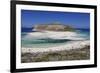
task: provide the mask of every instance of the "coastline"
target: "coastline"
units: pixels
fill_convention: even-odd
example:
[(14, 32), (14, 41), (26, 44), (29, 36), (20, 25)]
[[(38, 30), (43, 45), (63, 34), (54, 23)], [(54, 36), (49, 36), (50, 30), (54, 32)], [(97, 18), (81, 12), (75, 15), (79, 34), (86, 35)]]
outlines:
[(32, 32), (28, 33), (26, 37), (24, 37), (30, 39), (30, 37), (34, 38), (35, 39), (43, 39), (47, 38), (54, 39), (63, 39), (76, 40), (84, 40), (84, 38), (80, 37), (81, 36), (77, 33), (73, 31), (40, 31), (36, 32)]
[[(48, 46), (45, 48), (41, 46), (41, 48), (33, 46), (32, 48), (28, 47), (22, 47), (21, 50), (21, 63), (25, 63), (36, 62), (44, 62), (55, 61), (74, 60), (86, 60), (90, 59), (90, 40), (88, 40), (85, 38), (80, 37), (79, 34), (78, 34), (74, 32), (62, 32), (58, 31), (60, 32), (45, 31), (45, 32), (44, 31), (40, 32), (34, 32), (34, 35), (33, 32), (28, 34), (28, 36), (26, 37), (29, 41), (29, 38), (30, 40), (39, 39), (48, 38), (48, 37), (52, 39), (60, 39), (58, 40), (65, 39), (69, 39), (73, 41), (69, 41), (63, 44), (55, 46)], [(34, 38), (34, 39), (30, 39), (32, 38)], [(56, 34), (58, 35), (55, 35)]]
[(63, 50), (59, 51), (47, 52), (41, 52), (33, 53), (35, 52), (31, 53), (27, 52), (28, 53), (21, 53), (21, 63), (25, 63), (38, 62), (44, 62), (57, 61), (65, 61), (66, 60), (67, 61), (71, 60), (69, 61), (74, 60), (89, 60), (90, 58), (90, 46), (84, 46), (83, 48), (77, 49)]
[(79, 41), (75, 41), (67, 43), (63, 45), (54, 47), (44, 48), (26, 48), (22, 47), (21, 50), (22, 53), (32, 53), (45, 52), (50, 52), (61, 51), (65, 50), (78, 49), (86, 47), (84, 46), (89, 46), (90, 45), (90, 41), (88, 40), (83, 40)]

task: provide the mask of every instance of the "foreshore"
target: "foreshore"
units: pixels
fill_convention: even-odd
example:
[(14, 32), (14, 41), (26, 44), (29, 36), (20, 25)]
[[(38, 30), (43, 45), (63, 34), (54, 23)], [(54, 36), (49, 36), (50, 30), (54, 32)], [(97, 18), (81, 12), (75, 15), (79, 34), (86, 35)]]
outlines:
[(36, 52), (31, 53), (33, 52), (21, 53), (21, 62), (24, 63), (38, 62), (43, 62), (56, 61), (62, 61), (67, 60), (65, 61), (72, 60), (86, 60), (90, 59), (90, 46), (84, 46), (83, 48), (77, 49), (63, 50), (59, 51), (45, 52), (38, 52), (34, 53)]
[(31, 53), (44, 52), (51, 52), (60, 51), (67, 50), (78, 49), (86, 47), (84, 46), (89, 46), (90, 45), (90, 41), (88, 40), (83, 40), (79, 41), (75, 41), (67, 43), (66, 44), (54, 47), (44, 48), (26, 48), (22, 47), (21, 50), (22, 53)]
[(34, 39), (32, 38), (37, 39), (44, 39), (48, 38), (53, 39), (62, 39), (75, 40), (84, 40), (85, 38), (80, 37), (80, 35), (78, 33), (70, 31), (65, 31), (67, 32), (63, 31), (37, 31), (39, 32), (34, 32), (28, 33), (28, 35), (24, 38), (31, 39), (31, 38)]
[[(57, 61), (72, 60), (85, 60), (90, 59), (90, 42), (89, 37), (87, 33), (85, 34), (81, 32), (73, 31), (57, 31), (58, 30), (59, 29), (51, 29), (54, 31), (50, 31), (46, 29), (42, 30), (38, 28), (38, 32), (36, 29), (36, 31), (27, 33), (28, 34), (24, 36), (22, 40), (23, 40), (22, 42), (27, 44), (22, 45), (21, 50), (21, 63), (39, 62)], [(64, 41), (62, 44), (63, 39)], [(55, 40), (56, 42), (56, 43), (54, 42)], [(56, 30), (55, 32), (54, 30)]]

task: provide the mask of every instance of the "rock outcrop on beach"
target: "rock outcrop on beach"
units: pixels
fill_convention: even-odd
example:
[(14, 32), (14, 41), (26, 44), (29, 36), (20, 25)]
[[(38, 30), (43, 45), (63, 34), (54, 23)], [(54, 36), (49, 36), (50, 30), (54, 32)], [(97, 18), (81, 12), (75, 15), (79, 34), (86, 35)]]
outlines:
[(50, 52), (45, 52), (31, 53), (32, 52), (28, 53), (22, 53), (21, 56), (21, 62), (24, 63), (37, 62), (41, 62), (54, 61), (63, 61), (67, 60), (65, 61), (74, 60), (89, 60), (90, 58), (90, 46), (89, 45), (87, 46), (82, 47), (84, 48), (76, 49), (68, 50), (54, 51), (52, 52), (48, 51)]
[(37, 31), (41, 31), (45, 30), (50, 31), (73, 31), (75, 29), (68, 25), (65, 25), (57, 23), (52, 23), (50, 24), (38, 24), (33, 26), (33, 30)]

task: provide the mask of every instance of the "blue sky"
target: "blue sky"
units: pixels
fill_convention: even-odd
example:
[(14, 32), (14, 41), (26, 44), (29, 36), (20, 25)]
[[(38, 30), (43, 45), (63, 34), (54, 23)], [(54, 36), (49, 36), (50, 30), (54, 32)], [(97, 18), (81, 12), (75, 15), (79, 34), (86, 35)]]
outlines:
[(43, 11), (29, 10), (21, 10), (21, 21), (22, 27), (32, 27), (37, 24), (41, 24), (50, 23), (57, 22), (61, 23), (65, 25), (69, 25), (76, 28), (90, 28), (90, 14), (88, 13), (80, 13), (76, 12), (78, 13), (74, 12), (63, 12), (49, 11)]

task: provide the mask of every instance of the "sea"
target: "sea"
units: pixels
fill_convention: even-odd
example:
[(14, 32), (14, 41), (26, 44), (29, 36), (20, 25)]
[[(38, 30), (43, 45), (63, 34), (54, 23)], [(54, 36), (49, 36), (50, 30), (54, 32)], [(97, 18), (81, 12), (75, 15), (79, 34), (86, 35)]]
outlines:
[[(42, 39), (39, 38), (35, 39), (35, 38), (29, 35), (29, 33), (33, 33), (34, 35), (34, 32), (38, 32), (39, 31), (35, 31), (31, 30), (34, 28), (21, 28), (21, 47), (28, 48), (45, 48), (58, 46), (63, 45), (69, 42), (78, 41), (76, 40), (62, 39), (57, 39), (43, 38), (44, 39), (40, 38)], [(77, 36), (85, 39), (85, 40), (89, 40), (90, 38), (90, 29), (77, 28), (74, 32), (75, 32), (80, 36)], [(44, 36), (46, 36), (45, 34)], [(41, 35), (40, 37), (42, 37)], [(76, 36), (75, 35), (75, 37), (76, 37)]]

